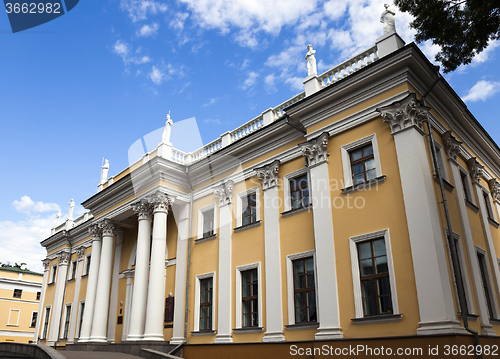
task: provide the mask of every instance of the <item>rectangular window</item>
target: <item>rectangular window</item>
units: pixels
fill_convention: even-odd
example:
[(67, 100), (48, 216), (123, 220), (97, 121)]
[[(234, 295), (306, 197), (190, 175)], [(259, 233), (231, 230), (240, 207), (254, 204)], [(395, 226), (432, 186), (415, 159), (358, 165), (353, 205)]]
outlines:
[(46, 339), (47, 337), (48, 327), (49, 323), (50, 311), (50, 307), (47, 307), (46, 309), (44, 321), (44, 326), (42, 335), (42, 339)]
[(316, 307), (315, 282), (314, 261), (313, 257), (306, 258), (300, 259), (293, 261), (294, 289), (295, 321), (295, 323), (316, 322), (317, 320)]
[(86, 270), (85, 275), (89, 275), (91, 260), (91, 255), (88, 255), (86, 258)]
[(214, 233), (214, 213), (215, 209), (213, 208), (203, 212), (203, 237), (209, 237), (213, 235)]
[(352, 171), (353, 183), (355, 185), (377, 178), (376, 168), (376, 164), (374, 156), (372, 143), (368, 145), (351, 151), (349, 153)]
[(33, 312), (32, 315), (30, 326), (30, 328), (35, 328), (36, 326), (38, 312)]
[(491, 294), (489, 286), (489, 282), (487, 272), (486, 264), (484, 255), (480, 253), (477, 253), (478, 260), (480, 269), (482, 282), (488, 309), (488, 311), (490, 318), (494, 318), (493, 305)]
[(206, 278), (200, 280), (200, 330), (212, 330), (213, 325), (212, 324), (213, 292), (213, 278)]
[(41, 297), (41, 292), (37, 292), (36, 295), (36, 300), (39, 301)]
[(242, 327), (259, 327), (258, 295), (258, 272), (257, 268), (241, 272), (242, 288)]
[(19, 320), (20, 310), (16, 309), (10, 309), (8, 321), (7, 325), (10, 326), (18, 326), (19, 322)]
[(467, 174), (461, 171), (459, 171), (460, 173), (461, 181), (464, 193), (465, 200), (472, 202), (470, 196), (469, 190), (468, 179)]
[(243, 211), (242, 218), (242, 226), (257, 222), (256, 205), (256, 192), (249, 194), (246, 197), (242, 198), (242, 207)]
[(57, 265), (53, 265), (55, 266), (52, 266), (52, 272), (51, 283), (55, 283), (56, 282), (57, 270)]
[(22, 296), (22, 290), (20, 289), (14, 289), (13, 297), (16, 298), (21, 298)]
[(78, 338), (80, 337), (81, 333), (82, 326), (84, 313), (85, 306), (85, 302), (82, 302), (80, 306), (80, 316), (78, 328)]
[(392, 314), (393, 310), (386, 250), (384, 237), (357, 243), (357, 247), (359, 262), (359, 266), (364, 314), (366, 316), (386, 314)]
[(298, 177), (291, 179), (289, 184), (290, 184), (291, 208), (296, 209), (308, 206), (310, 202), (309, 197), (308, 179), (307, 174), (305, 174)]
[(69, 327), (71, 312), (71, 305), (67, 305), (66, 308), (66, 312), (64, 326), (63, 339), (67, 339), (68, 337)]
[(73, 261), (71, 267), (71, 278), (69, 279), (74, 280), (76, 278), (77, 268), (77, 261)]
[(483, 192), (483, 196), (484, 202), (486, 209), (486, 213), (489, 219), (493, 219), (492, 207), (491, 209), (490, 204), (489, 196), (487, 192)]

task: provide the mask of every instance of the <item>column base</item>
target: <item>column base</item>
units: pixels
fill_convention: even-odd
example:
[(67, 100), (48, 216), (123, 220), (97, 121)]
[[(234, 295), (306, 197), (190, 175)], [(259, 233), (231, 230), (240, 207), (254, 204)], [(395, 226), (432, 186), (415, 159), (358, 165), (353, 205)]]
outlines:
[(263, 338), (263, 342), (280, 342), (285, 341), (285, 337), (283, 334), (283, 332), (279, 331), (281, 332), (266, 332), (264, 337)]
[(170, 341), (168, 342), (173, 345), (178, 345), (184, 342), (185, 341), (183, 337), (172, 337)]
[(163, 335), (161, 334), (149, 334), (147, 335), (143, 335), (145, 336), (141, 339), (144, 341), (164, 341)]
[(78, 339), (78, 343), (83, 343), (88, 342), (90, 338), (88, 337), (82, 337)]
[(108, 343), (107, 337), (92, 337), (89, 340), (89, 342)]
[(52, 347), (57, 343), (54, 341), (47, 341), (45, 344), (45, 346)]
[(420, 328), (417, 329), (417, 335), (424, 335), (447, 334), (465, 334), (467, 333), (464, 327), (461, 327), (459, 321), (450, 319), (445, 320), (423, 322), (419, 322)]
[(340, 327), (336, 328), (318, 328), (318, 331), (315, 335), (315, 340), (325, 340), (336, 339), (340, 339), (344, 337), (344, 335), (341, 331)]
[(127, 341), (139, 341), (143, 339), (143, 335), (129, 335), (126, 340)]
[(217, 336), (214, 341), (214, 343), (232, 343), (233, 341), (233, 340), (230, 334), (225, 334), (227, 335), (222, 334), (221, 335), (217, 335)]
[(491, 326), (487, 327), (486, 326), (482, 326), (481, 329), (481, 335), (488, 336), (496, 336), (496, 332), (493, 330)]

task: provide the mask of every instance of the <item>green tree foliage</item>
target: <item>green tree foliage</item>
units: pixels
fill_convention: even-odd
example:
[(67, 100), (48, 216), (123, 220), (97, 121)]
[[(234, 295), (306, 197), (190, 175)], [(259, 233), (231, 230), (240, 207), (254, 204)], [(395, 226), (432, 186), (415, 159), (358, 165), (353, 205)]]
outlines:
[(464, 0), (460, 1), (452, 0), (394, 0), (401, 11), (410, 13), (416, 19), (409, 25), (417, 30), (416, 41), (420, 42), (431, 40), (436, 44), (441, 46), (441, 51), (437, 54), (435, 59), (441, 63), (445, 73), (452, 71), (462, 64), (469, 64), (473, 57), (485, 49), (489, 41), (500, 38), (500, 0)]

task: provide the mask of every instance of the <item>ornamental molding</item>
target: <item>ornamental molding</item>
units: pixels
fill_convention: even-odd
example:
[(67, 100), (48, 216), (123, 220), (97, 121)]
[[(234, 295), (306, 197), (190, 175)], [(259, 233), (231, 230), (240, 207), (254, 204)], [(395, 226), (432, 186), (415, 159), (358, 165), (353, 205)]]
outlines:
[(462, 142), (458, 141), (451, 133), (451, 131), (447, 131), (442, 135), (443, 145), (444, 143), (444, 148), (446, 152), (451, 159), (456, 160), (458, 154), (460, 153)]
[(85, 256), (85, 252), (86, 248), (83, 246), (79, 247), (76, 251), (77, 257), (78, 257), (78, 261), (82, 261)]
[(100, 239), (102, 235), (102, 231), (99, 225), (100, 224), (94, 223), (96, 224), (92, 224), (88, 229), (90, 235), (91, 234), (93, 236), (93, 240), (100, 240)]
[(110, 237), (114, 237), (115, 234), (116, 236), (117, 230), (117, 226), (109, 219), (103, 219), (99, 224), (99, 228), (101, 229), (102, 235), (103, 236)]
[(320, 136), (314, 139), (304, 143), (300, 143), (299, 146), (301, 149), (302, 153), (308, 160), (309, 167), (318, 165), (323, 163), (327, 163), (329, 155), (327, 151), (327, 147), (329, 139), (329, 135), (328, 132), (323, 132)]
[(219, 200), (219, 205), (220, 207), (231, 203), (232, 194), (234, 183), (232, 180), (228, 180), (213, 188), (214, 193), (215, 195)]
[(263, 189), (264, 190), (277, 186), (279, 177), (278, 174), (279, 174), (280, 160), (275, 160), (270, 164), (266, 166), (260, 167), (255, 169), (258, 179), (262, 181)]
[(500, 183), (495, 179), (491, 179), (489, 182), (489, 186), (491, 194), (494, 200), (500, 202)]
[(380, 113), (384, 122), (389, 124), (391, 128), (392, 134), (398, 133), (408, 128), (414, 127), (423, 132), (422, 122), (426, 119), (429, 112), (430, 112), (430, 108), (423, 105), (417, 100), (415, 93), (410, 93), (408, 96), (387, 106), (375, 109)]
[(69, 260), (70, 258), (70, 254), (67, 252), (60, 252), (57, 257), (59, 262), (59, 265), (68, 265)]
[(141, 199), (141, 200), (131, 205), (134, 212), (138, 215), (138, 219), (141, 220), (151, 220), (152, 212), (153, 212), (153, 208), (147, 199)]
[(479, 184), (479, 182), (480, 178), (484, 176), (484, 166), (483, 166), (477, 161), (476, 157), (471, 157), (467, 162), (468, 167), (469, 169), (469, 173), (473, 184)]
[(42, 260), (42, 263), (44, 267), (44, 271), (48, 271), (49, 269), (51, 260), (49, 258), (45, 258), (47, 259)]
[(153, 209), (154, 212), (163, 212), (167, 214), (168, 214), (169, 208), (173, 203), (175, 198), (171, 197), (170, 197), (166, 194), (160, 191), (157, 191), (149, 197), (148, 196), (148, 200)]

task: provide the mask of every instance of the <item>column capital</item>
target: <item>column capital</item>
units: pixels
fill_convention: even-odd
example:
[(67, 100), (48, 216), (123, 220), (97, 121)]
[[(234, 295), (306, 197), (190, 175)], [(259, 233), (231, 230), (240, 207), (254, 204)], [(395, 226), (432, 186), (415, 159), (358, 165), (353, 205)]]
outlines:
[(102, 231), (98, 223), (94, 223), (88, 228), (89, 232), (93, 237), (93, 241), (96, 240), (100, 240), (102, 235)]
[(122, 272), (126, 279), (127, 278), (134, 278), (135, 274), (135, 270), (133, 269), (128, 269)]
[(232, 194), (234, 183), (232, 180), (228, 180), (213, 188), (215, 196), (219, 199), (219, 206), (223, 206), (231, 203)]
[(279, 160), (274, 160), (271, 164), (261, 167), (255, 169), (258, 179), (262, 181), (263, 187), (263, 191), (273, 187), (277, 186), (278, 183), (280, 162)]
[(153, 209), (154, 212), (164, 212), (168, 214), (169, 208), (173, 203), (175, 198), (171, 197), (170, 197), (166, 194), (160, 191), (156, 191), (155, 193), (148, 198), (148, 200)]
[(500, 184), (496, 179), (492, 179), (488, 182), (489, 184), (489, 186), (491, 193), (492, 196), (495, 201), (499, 201), (500, 203)]
[(46, 259), (42, 260), (42, 263), (44, 267), (44, 271), (48, 271), (50, 267), (50, 262), (52, 261), (48, 258), (44, 258)]
[(308, 160), (309, 166), (315, 166), (323, 163), (327, 163), (329, 155), (327, 151), (327, 147), (329, 139), (329, 132), (323, 132), (320, 136), (312, 140), (308, 141), (304, 143), (300, 143), (299, 146), (301, 149), (303, 157), (304, 155)]
[(451, 159), (456, 160), (457, 156), (460, 151), (460, 147), (462, 143), (462, 142), (458, 141), (451, 133), (451, 131), (446, 131), (442, 136), (442, 138), (445, 150), (448, 155)]
[(80, 247), (76, 250), (76, 253), (78, 257), (78, 261), (82, 261), (85, 256), (85, 252), (86, 248), (82, 246)]
[(102, 236), (106, 236), (109, 237), (109, 236), (113, 237), (117, 232), (117, 227), (115, 224), (114, 225), (110, 219), (105, 219), (99, 223), (99, 228), (100, 228), (102, 232)]
[(480, 177), (484, 176), (484, 166), (483, 166), (477, 161), (476, 157), (471, 157), (467, 162), (467, 163), (469, 170), (471, 179), (473, 184), (479, 183)]
[(142, 199), (131, 206), (134, 211), (138, 216), (139, 221), (142, 220), (151, 220), (151, 216), (153, 211), (152, 207), (147, 199)]
[(392, 134), (398, 133), (408, 128), (415, 127), (423, 133), (422, 121), (426, 119), (429, 112), (430, 112), (430, 108), (423, 105), (417, 100), (415, 93), (410, 93), (408, 96), (401, 100), (375, 110), (380, 113), (384, 122), (389, 124), (391, 128)]
[(60, 252), (57, 257), (59, 262), (59, 265), (68, 265), (69, 260), (70, 256), (71, 255), (67, 252)]

